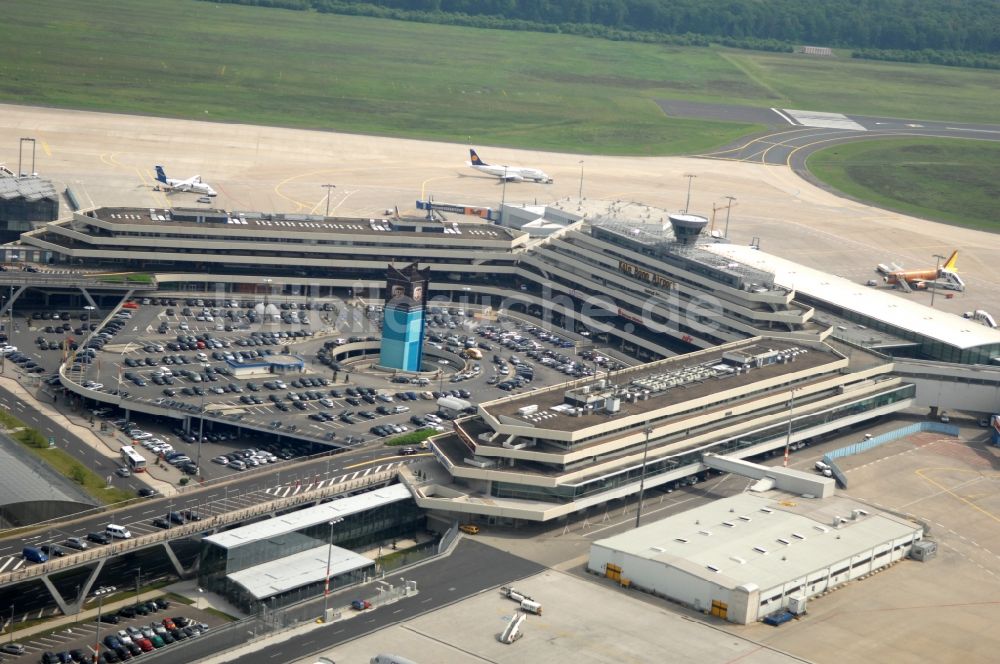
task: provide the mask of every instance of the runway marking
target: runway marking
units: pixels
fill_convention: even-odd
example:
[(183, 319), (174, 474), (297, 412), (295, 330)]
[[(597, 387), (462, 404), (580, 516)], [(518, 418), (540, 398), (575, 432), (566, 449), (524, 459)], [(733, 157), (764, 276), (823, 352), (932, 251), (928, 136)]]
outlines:
[(814, 127), (840, 129), (847, 129), (863, 132), (867, 130), (864, 126), (852, 120), (845, 115), (838, 113), (834, 113), (813, 111), (782, 109), (800, 125)]
[(955, 131), (962, 131), (978, 133), (989, 133), (1000, 134), (1000, 130), (977, 129), (967, 128), (949, 127), (945, 127), (946, 130)]
[(794, 126), (799, 124), (795, 120), (779, 109), (773, 107), (769, 109), (788, 122), (788, 124)]

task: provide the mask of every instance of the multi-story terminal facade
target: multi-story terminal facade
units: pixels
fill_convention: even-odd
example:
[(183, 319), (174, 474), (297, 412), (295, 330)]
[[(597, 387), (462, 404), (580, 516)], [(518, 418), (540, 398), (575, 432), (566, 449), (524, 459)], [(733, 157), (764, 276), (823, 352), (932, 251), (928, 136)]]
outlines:
[(809, 342), (778, 337), (756, 337), (587, 379), (566, 383), (479, 405), (477, 415), (456, 421), (453, 432), (434, 439), (430, 445), (445, 472), (412, 484), (418, 505), (425, 508), (479, 516), (498, 522), (543, 521), (560, 517), (705, 471), (701, 456), (707, 452), (743, 457), (754, 456), (911, 406), (914, 388), (893, 376), (891, 358), (842, 343)]
[(795, 301), (795, 291), (775, 285), (769, 273), (740, 265), (695, 246), (693, 238), (677, 243), (672, 224), (650, 225), (637, 229), (609, 220), (576, 223), (546, 238), (532, 239), (527, 233), (482, 222), (442, 222), (420, 218), (363, 219), (297, 215), (230, 213), (221, 210), (98, 208), (24, 234), (19, 243), (3, 246), (4, 258), (74, 266), (150, 272), (178, 287), (253, 292), (268, 278), (288, 289), (315, 288), (320, 295), (366, 293), (383, 298), (385, 264), (418, 262), (429, 270), (431, 296), (530, 314), (571, 331), (586, 330), (598, 340), (648, 360), (764, 334), (817, 341), (830, 331), (810, 321), (814, 310)]

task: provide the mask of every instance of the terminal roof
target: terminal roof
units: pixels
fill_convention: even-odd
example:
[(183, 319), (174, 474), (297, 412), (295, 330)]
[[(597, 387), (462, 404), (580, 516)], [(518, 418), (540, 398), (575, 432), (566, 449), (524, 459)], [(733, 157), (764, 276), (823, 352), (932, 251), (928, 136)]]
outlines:
[(803, 294), (828, 303), (834, 307), (854, 312), (896, 328), (901, 328), (938, 342), (961, 349), (1000, 343), (1000, 331), (950, 313), (937, 310), (878, 289), (865, 286), (746, 246), (726, 244), (707, 245), (709, 250), (736, 260), (774, 273), (776, 283), (793, 288)]
[(229, 579), (243, 587), (258, 600), (276, 595), (324, 580), (327, 575), (327, 563), (329, 554), (329, 575), (333, 577), (374, 565), (372, 560), (348, 550), (335, 546), (324, 545), (233, 573), (228, 575)]
[(23, 198), (30, 201), (35, 201), (48, 198), (56, 198), (57, 194), (53, 183), (48, 180), (36, 177), (15, 178), (11, 177), (0, 177), (0, 199), (8, 199)]
[(289, 214), (241, 213), (215, 209), (175, 208), (128, 208), (106, 207), (94, 210), (90, 215), (105, 222), (155, 227), (159, 233), (171, 228), (188, 230), (197, 229), (204, 233), (208, 229), (218, 228), (234, 234), (239, 233), (251, 234), (264, 242), (272, 233), (285, 234), (292, 232), (362, 235), (402, 235), (422, 237), (433, 236), (461, 239), (509, 241), (522, 234), (516, 230), (474, 222), (440, 222), (417, 218), (353, 218), (325, 217), (321, 215)]
[[(480, 406), (483, 410), (507, 423), (522, 422), (527, 426), (556, 430), (575, 430), (640, 413), (650, 413), (669, 406), (705, 397), (720, 391), (748, 386), (780, 375), (814, 368), (843, 359), (828, 347), (803, 346), (793, 341), (774, 338), (757, 338), (694, 354), (675, 357), (614, 372), (603, 378), (589, 378), (494, 401)], [(568, 389), (578, 389), (592, 384), (594, 395), (613, 388), (618, 393), (641, 394), (643, 385), (658, 381), (661, 377), (666, 381), (676, 375), (722, 363), (722, 354), (742, 352), (749, 355), (773, 352), (783, 353), (803, 349), (809, 351), (795, 356), (793, 361), (769, 364), (740, 373), (709, 372), (704, 376), (653, 392), (646, 398), (629, 403), (622, 397), (617, 411), (611, 413), (598, 407), (593, 415), (577, 417), (575, 411), (565, 404)], [(531, 413), (524, 413), (523, 408), (537, 406)], [(608, 388), (598, 388), (602, 380), (606, 381)]]
[(281, 515), (270, 519), (213, 535), (203, 540), (229, 550), (253, 542), (273, 538), (378, 507), (411, 498), (410, 491), (403, 485), (397, 484), (386, 487)]

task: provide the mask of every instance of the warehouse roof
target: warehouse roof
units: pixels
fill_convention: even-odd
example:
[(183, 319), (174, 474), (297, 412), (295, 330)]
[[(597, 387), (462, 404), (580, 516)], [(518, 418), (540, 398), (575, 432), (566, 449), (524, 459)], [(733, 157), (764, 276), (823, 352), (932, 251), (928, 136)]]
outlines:
[[(751, 494), (741, 494), (722, 499), (617, 536), (595, 542), (595, 546), (607, 548), (677, 568), (727, 588), (749, 585), (765, 590), (843, 561), (849, 564), (853, 556), (871, 551), (874, 546), (922, 531), (920, 526), (840, 497), (822, 500), (789, 498), (784, 493), (770, 497)], [(839, 517), (847, 520), (837, 527), (832, 524)]]
[(410, 492), (404, 485), (397, 484), (386, 487), (281, 515), (270, 519), (213, 535), (203, 540), (224, 548), (230, 549), (261, 540), (266, 540), (340, 518), (372, 509), (376, 507), (412, 498)]

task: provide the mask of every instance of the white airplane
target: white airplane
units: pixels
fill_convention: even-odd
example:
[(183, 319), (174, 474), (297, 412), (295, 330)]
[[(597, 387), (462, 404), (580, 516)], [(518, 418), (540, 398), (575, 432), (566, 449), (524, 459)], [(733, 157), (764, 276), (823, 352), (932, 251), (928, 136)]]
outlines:
[(482, 161), (474, 149), (470, 149), (471, 161), (466, 164), (479, 171), (509, 182), (521, 182), (527, 180), (542, 183), (552, 183), (553, 179), (541, 170), (530, 168), (501, 165), (490, 165)]
[(185, 180), (173, 179), (167, 177), (162, 166), (156, 165), (156, 181), (164, 188), (175, 191), (198, 193), (209, 196), (216, 196), (217, 192), (201, 179), (199, 174)]

